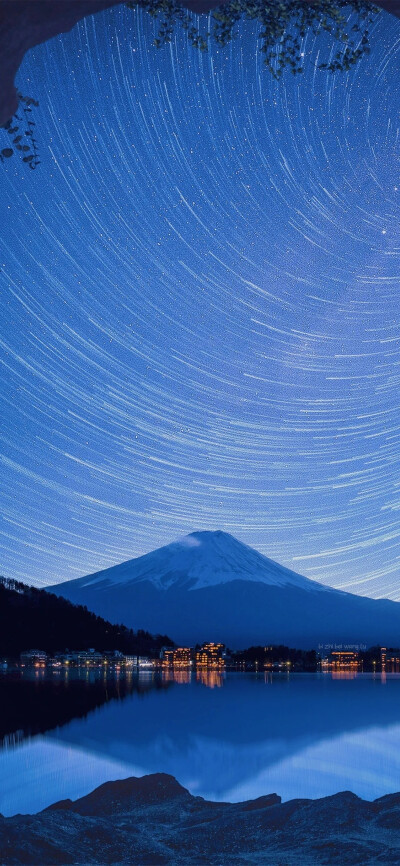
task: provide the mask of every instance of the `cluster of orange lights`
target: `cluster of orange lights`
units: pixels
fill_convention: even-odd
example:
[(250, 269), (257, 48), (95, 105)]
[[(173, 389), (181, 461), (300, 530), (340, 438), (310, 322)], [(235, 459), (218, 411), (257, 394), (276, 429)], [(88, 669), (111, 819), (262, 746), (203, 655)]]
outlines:
[(362, 662), (357, 652), (341, 651), (333, 651), (328, 659), (323, 659), (321, 662), (321, 670), (330, 670), (334, 672), (353, 672), (360, 671), (362, 667)]
[(219, 670), (223, 670), (225, 662), (223, 656), (224, 645), (219, 643), (209, 643), (203, 645), (200, 650), (196, 654), (196, 667), (201, 668)]
[(192, 670), (189, 668), (171, 668), (167, 667), (162, 670), (164, 682), (172, 682), (185, 685), (191, 683), (192, 674)]
[(162, 661), (162, 668), (170, 668), (185, 669), (190, 668), (192, 663), (191, 658), (191, 648), (180, 647), (178, 648), (169, 650), (165, 650)]
[[(38, 672), (50, 665), (55, 668), (74, 666), (89, 668), (102, 666), (105, 672), (112, 667), (118, 673), (125, 669), (131, 673), (132, 666), (150, 668), (162, 671), (166, 678), (184, 683), (190, 682), (192, 671), (196, 670), (196, 679), (212, 687), (222, 684), (222, 675), (225, 669), (225, 648), (223, 643), (204, 643), (197, 651), (190, 647), (181, 647), (163, 650), (162, 658), (156, 659), (135, 656), (124, 656), (120, 653), (108, 654), (104, 655), (94, 650), (73, 653), (69, 658), (58, 656), (48, 659), (45, 653), (39, 650), (31, 650), (20, 653), (20, 668), (33, 667)], [(320, 670), (331, 672), (333, 677), (354, 676), (363, 669), (362, 653), (346, 650), (336, 650), (330, 652), (329, 656), (319, 659)], [(391, 650), (389, 656), (385, 647), (380, 647), (380, 666), (382, 673), (400, 673), (400, 652)], [(268, 656), (262, 661), (254, 661), (254, 670), (276, 671), (291, 671), (292, 661), (273, 661)], [(235, 667), (246, 671), (246, 661), (237, 662)], [(379, 661), (374, 659), (371, 663), (375, 672)], [(268, 652), (273, 647), (264, 647), (264, 651)]]
[(222, 669), (218, 670), (202, 668), (199, 668), (196, 672), (196, 677), (197, 681), (208, 688), (220, 688), (223, 684), (223, 673)]
[(192, 648), (186, 647), (179, 647), (175, 649), (165, 650), (162, 661), (162, 668), (165, 669), (183, 670), (191, 668), (194, 661), (196, 668), (217, 670), (218, 671), (223, 670), (225, 664), (223, 656), (224, 644), (208, 643), (202, 646), (195, 654), (194, 660)]

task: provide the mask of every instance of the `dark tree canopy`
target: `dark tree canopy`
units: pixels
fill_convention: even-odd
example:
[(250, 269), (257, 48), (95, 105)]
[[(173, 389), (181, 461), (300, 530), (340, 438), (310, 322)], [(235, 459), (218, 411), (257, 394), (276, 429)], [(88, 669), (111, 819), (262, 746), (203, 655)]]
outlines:
[[(318, 67), (329, 72), (348, 71), (361, 57), (369, 52), (369, 26), (378, 8), (365, 0), (303, 0), (228, 0), (215, 7), (211, 14), (211, 31), (193, 10), (202, 8), (205, 0), (187, 0), (188, 9), (177, 0), (128, 0), (127, 7), (135, 11), (142, 8), (159, 21), (159, 29), (154, 45), (159, 46), (170, 42), (176, 28), (183, 28), (193, 46), (202, 51), (207, 51), (209, 40), (213, 39), (222, 47), (234, 38), (236, 28), (240, 20), (245, 19), (258, 22), (259, 27), (260, 49), (266, 69), (278, 80), (286, 69), (295, 74), (303, 72), (304, 66), (303, 40), (308, 33), (315, 34), (328, 33), (332, 41), (332, 52), (329, 61), (320, 63)], [(19, 109), (5, 124), (4, 146), (0, 148), (0, 162), (6, 162), (16, 151), (32, 170), (39, 166), (39, 160), (32, 116), (32, 105), (37, 104), (33, 98), (18, 93)], [(40, 3), (50, 13), (54, 9), (62, 16), (63, 8), (70, 27), (73, 23), (71, 6), (81, 6), (80, 0), (74, 4), (63, 2), (49, 4), (49, 0)], [(12, 9), (23, 12), (27, 4), (17, 0), (7, 15), (12, 18)], [(32, 27), (40, 32), (40, 8), (36, 8), (36, 15), (32, 20)], [(102, 8), (118, 4), (118, 0), (104, 0), (100, 4), (93, 2), (92, 6)], [(83, 13), (76, 12), (76, 20), (88, 13), (91, 5), (86, 2)], [(0, 0), (0, 31), (2, 22), (2, 10), (10, 4)], [(33, 0), (30, 11), (39, 5)], [(32, 44), (44, 40), (36, 37)], [(210, 0), (208, 8), (212, 7), (214, 0)]]
[(231, 41), (235, 34), (235, 27), (241, 19), (257, 21), (259, 25), (260, 50), (264, 56), (264, 65), (275, 78), (280, 78), (284, 70), (288, 69), (294, 74), (303, 72), (304, 58), (301, 48), (304, 37), (310, 32), (315, 35), (325, 32), (329, 34), (336, 47), (332, 59), (327, 63), (320, 63), (319, 68), (332, 72), (349, 70), (363, 55), (369, 52), (368, 27), (377, 11), (376, 7), (365, 0), (317, 0), (311, 3), (306, 0), (230, 0), (218, 6), (211, 13), (212, 27), (210, 32), (202, 33), (199, 27), (199, 20), (176, 0), (129, 0), (127, 7), (134, 9), (141, 6), (160, 21), (159, 34), (154, 43), (158, 46), (170, 42), (175, 26), (183, 26), (193, 46), (203, 51), (207, 50), (208, 41), (210, 37), (223, 46)]
[(65, 599), (46, 591), (17, 582), (0, 578), (0, 656), (11, 657), (18, 657), (21, 651), (37, 648), (52, 653), (66, 649), (73, 650), (86, 650), (93, 647), (101, 651), (109, 651), (118, 650), (125, 653), (154, 656), (158, 657), (161, 646), (174, 644), (169, 637), (159, 635), (155, 637), (143, 629), (135, 632), (123, 625), (109, 623), (96, 614), (89, 612), (85, 606), (75, 605)]

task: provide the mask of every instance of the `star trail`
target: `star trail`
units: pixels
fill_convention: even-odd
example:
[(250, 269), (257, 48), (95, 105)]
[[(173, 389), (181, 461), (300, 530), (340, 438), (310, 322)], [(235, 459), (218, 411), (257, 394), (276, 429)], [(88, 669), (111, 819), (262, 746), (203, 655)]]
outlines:
[(372, 53), (348, 73), (331, 75), (315, 69), (331, 50), (325, 37), (305, 39), (305, 74), (276, 82), (263, 68), (253, 25), (242, 25), (232, 46), (197, 53), (179, 31), (170, 45), (156, 50), (151, 44), (158, 27), (147, 15), (118, 7), (81, 22), (73, 31), (34, 49), (26, 57), (16, 82), (22, 92), (40, 101), (35, 117), (42, 165), (32, 173), (15, 158), (0, 166), (1, 402), (1, 573), (40, 585), (73, 578), (139, 555), (196, 529), (222, 529), (306, 576), (356, 593), (400, 599), (400, 245), (399, 222), (400, 170), (400, 21), (382, 12), (371, 32)]

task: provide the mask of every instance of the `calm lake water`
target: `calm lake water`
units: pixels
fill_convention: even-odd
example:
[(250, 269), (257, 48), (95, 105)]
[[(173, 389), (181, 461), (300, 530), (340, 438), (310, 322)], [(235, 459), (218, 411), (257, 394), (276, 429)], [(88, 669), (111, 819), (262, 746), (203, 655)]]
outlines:
[(175, 682), (149, 674), (106, 677), (94, 672), (29, 672), (0, 676), (0, 733), (3, 745), (0, 751), (0, 812), (6, 815), (35, 812), (62, 798), (78, 798), (105, 781), (161, 771), (171, 773), (194, 794), (215, 800), (240, 801), (276, 791), (285, 800), (298, 797), (319, 797), (348, 789), (369, 800), (400, 789), (400, 675), (358, 674), (351, 678), (322, 674), (233, 674), (189, 677), (183, 672)]

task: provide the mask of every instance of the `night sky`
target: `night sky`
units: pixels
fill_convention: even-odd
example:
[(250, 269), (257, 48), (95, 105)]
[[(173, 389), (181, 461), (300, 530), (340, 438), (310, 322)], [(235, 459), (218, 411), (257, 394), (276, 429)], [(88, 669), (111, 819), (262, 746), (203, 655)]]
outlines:
[(400, 598), (400, 246), (399, 223), (400, 171), (400, 21), (382, 12), (371, 33), (372, 53), (348, 74), (329, 75), (315, 67), (330, 54), (327, 38), (305, 40), (305, 75), (295, 78), (288, 72), (278, 84), (263, 68), (253, 25), (242, 26), (233, 46), (200, 54), (178, 32), (171, 46), (156, 50), (151, 44), (158, 26), (146, 15), (120, 7), (98, 15), (28, 54), (17, 78), (20, 90), (41, 101), (34, 113), (42, 165), (31, 172), (15, 157), (0, 165), (1, 405), (1, 574), (42, 585), (76, 577), (142, 554), (197, 529), (223, 529), (287, 566), (314, 579), (367, 595)]

